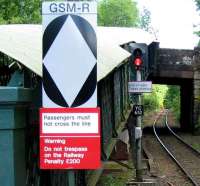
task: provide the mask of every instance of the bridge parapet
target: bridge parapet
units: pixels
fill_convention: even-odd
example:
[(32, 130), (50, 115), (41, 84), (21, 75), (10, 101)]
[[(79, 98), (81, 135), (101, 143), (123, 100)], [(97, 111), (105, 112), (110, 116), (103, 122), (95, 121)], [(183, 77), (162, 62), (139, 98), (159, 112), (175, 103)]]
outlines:
[(193, 65), (193, 59), (194, 51), (192, 50), (188, 50), (168, 49), (161, 48), (158, 52), (158, 62), (159, 64), (172, 65), (183, 65), (188, 67)]
[(157, 77), (172, 78), (186, 78), (193, 79), (193, 61), (194, 51), (192, 50), (184, 50), (172, 49), (168, 49), (160, 48), (162, 49), (158, 49), (155, 61), (153, 73), (153, 76)]

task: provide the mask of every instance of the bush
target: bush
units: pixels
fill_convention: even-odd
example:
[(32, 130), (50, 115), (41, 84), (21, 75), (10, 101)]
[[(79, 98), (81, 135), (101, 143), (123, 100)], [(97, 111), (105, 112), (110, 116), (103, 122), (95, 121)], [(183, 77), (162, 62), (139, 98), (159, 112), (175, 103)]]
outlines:
[(144, 98), (143, 99), (144, 103), (144, 107), (145, 111), (155, 111), (160, 109), (163, 108), (163, 102), (166, 95), (167, 89), (168, 91), (168, 87), (165, 85), (153, 85), (152, 92), (153, 93), (148, 94), (144, 94)]
[(144, 107), (145, 111), (153, 111), (159, 109), (159, 101), (157, 95), (155, 93), (151, 93), (153, 94), (144, 95), (144, 100), (143, 98), (144, 103)]
[(172, 110), (177, 120), (181, 119), (180, 118), (180, 88), (177, 86), (169, 86), (169, 88), (165, 97), (164, 103), (164, 107), (168, 109)]

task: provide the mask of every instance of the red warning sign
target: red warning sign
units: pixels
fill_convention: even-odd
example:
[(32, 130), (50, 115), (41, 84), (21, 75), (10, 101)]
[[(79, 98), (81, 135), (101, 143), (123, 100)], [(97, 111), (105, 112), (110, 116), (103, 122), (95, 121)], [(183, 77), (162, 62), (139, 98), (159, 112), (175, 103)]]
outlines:
[(95, 169), (100, 168), (100, 127), (99, 123), (100, 119), (100, 112), (98, 108), (41, 108), (40, 111), (40, 168), (43, 169)]

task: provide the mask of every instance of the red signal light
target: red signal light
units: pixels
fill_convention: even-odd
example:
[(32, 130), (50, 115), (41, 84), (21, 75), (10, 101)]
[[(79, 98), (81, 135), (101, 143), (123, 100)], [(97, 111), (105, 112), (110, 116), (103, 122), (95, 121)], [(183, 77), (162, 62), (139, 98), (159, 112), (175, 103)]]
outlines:
[(138, 67), (142, 65), (142, 59), (140, 57), (136, 57), (134, 60), (134, 65)]

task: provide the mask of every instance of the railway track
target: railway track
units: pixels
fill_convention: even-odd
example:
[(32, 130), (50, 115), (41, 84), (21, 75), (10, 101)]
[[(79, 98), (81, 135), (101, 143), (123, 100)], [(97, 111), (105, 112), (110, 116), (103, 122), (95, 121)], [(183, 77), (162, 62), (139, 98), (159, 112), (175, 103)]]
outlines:
[(175, 163), (176, 163), (193, 185), (198, 186), (200, 186), (200, 152), (195, 149), (189, 144), (176, 134), (173, 131), (169, 126), (168, 124), (168, 120), (167, 116), (168, 112), (166, 109), (164, 112), (159, 115), (164, 115), (165, 119), (165, 124), (168, 129), (170, 136), (160, 136), (159, 135), (156, 129), (156, 123), (158, 119), (160, 116), (154, 121), (154, 123), (153, 127), (154, 133), (157, 139), (161, 145), (169, 155)]

